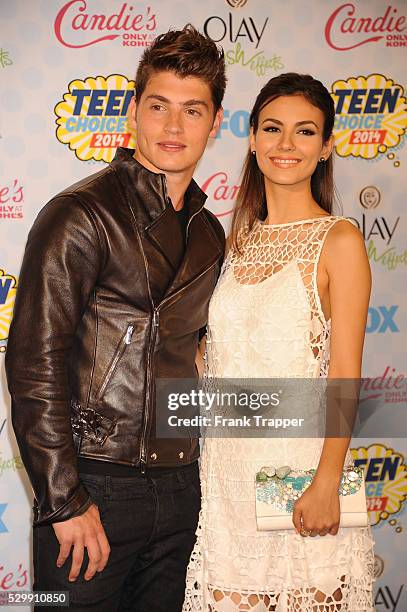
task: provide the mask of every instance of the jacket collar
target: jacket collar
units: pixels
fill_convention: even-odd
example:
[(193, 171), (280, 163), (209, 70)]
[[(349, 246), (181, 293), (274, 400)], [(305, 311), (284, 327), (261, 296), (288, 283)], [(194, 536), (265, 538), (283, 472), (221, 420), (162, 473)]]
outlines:
[[(222, 246), (214, 230), (204, 214), (200, 214), (207, 197), (192, 179), (185, 194), (185, 202), (188, 206), (189, 220), (188, 238), (185, 250), (180, 224), (175, 211), (168, 197), (166, 178), (164, 174), (156, 174), (148, 170), (133, 158), (134, 150), (119, 148), (111, 165), (118, 176), (139, 232), (150, 245), (145, 244), (145, 254), (150, 270), (151, 289), (154, 302), (173, 294), (213, 265), (222, 255)], [(160, 281), (157, 285), (152, 278), (160, 257), (164, 264), (160, 269)]]
[[(145, 205), (147, 216), (144, 220), (151, 223), (158, 217), (168, 208), (175, 212), (167, 193), (167, 180), (164, 173), (155, 173), (147, 169), (133, 157), (135, 149), (118, 148), (115, 156), (111, 164), (118, 175), (121, 182), (126, 192), (127, 201), (134, 202), (136, 192), (139, 198), (146, 203)], [(206, 194), (202, 191), (194, 180), (191, 180), (185, 194), (185, 200), (188, 206), (190, 217), (202, 209), (207, 198)]]

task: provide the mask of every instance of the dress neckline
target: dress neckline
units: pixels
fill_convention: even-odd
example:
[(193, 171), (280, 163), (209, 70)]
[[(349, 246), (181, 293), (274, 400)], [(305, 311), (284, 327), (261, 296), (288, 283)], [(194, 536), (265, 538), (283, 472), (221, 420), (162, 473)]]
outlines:
[(265, 228), (272, 227), (281, 227), (294, 225), (303, 224), (308, 222), (312, 222), (318, 220), (327, 219), (331, 219), (335, 216), (331, 215), (322, 215), (318, 217), (316, 217), (308, 218), (290, 222), (274, 224), (265, 223), (262, 221), (258, 219), (258, 224), (259, 222), (260, 226)]

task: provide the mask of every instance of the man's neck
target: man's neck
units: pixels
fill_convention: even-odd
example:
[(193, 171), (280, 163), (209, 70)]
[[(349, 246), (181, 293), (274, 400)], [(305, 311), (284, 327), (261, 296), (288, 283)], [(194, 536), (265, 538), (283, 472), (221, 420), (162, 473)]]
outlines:
[(182, 176), (175, 176), (170, 173), (165, 173), (167, 180), (167, 187), (168, 195), (171, 200), (173, 206), (175, 210), (179, 210), (183, 208), (184, 204), (184, 196), (187, 189), (191, 181), (192, 177), (191, 175), (185, 176), (182, 172)]
[(192, 179), (193, 174), (193, 170), (188, 169), (188, 170), (177, 172), (170, 172), (158, 169), (151, 163), (136, 149), (134, 156), (135, 160), (153, 173), (162, 174), (166, 175), (167, 187), (167, 193), (175, 210), (179, 210), (183, 208), (184, 202), (184, 195)]

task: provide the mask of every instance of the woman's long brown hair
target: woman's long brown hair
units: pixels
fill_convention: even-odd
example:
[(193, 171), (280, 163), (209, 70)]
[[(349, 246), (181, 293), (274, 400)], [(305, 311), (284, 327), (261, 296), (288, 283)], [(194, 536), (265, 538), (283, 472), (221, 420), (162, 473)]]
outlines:
[[(250, 115), (250, 127), (257, 133), (260, 111), (270, 102), (280, 96), (297, 95), (302, 95), (313, 105), (321, 110), (324, 115), (323, 142), (327, 142), (332, 133), (335, 116), (335, 109), (333, 100), (327, 89), (322, 83), (311, 76), (294, 73), (285, 73), (269, 80), (258, 95)], [(239, 251), (240, 238), (244, 239), (245, 234), (251, 230), (256, 219), (263, 220), (267, 217), (267, 207), (264, 180), (263, 174), (259, 168), (255, 157), (249, 149), (242, 170), (242, 178), (231, 227), (230, 244)], [(314, 199), (326, 212), (331, 213), (336, 199), (336, 192), (333, 177), (333, 160), (331, 155), (325, 162), (319, 162), (311, 178), (311, 191)]]

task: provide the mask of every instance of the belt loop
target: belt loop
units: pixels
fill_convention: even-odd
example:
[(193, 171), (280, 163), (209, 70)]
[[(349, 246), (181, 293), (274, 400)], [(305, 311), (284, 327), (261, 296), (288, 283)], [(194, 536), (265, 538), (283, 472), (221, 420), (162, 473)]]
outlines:
[(185, 486), (186, 484), (186, 479), (185, 474), (183, 470), (177, 470), (176, 474), (178, 481), (180, 485)]

